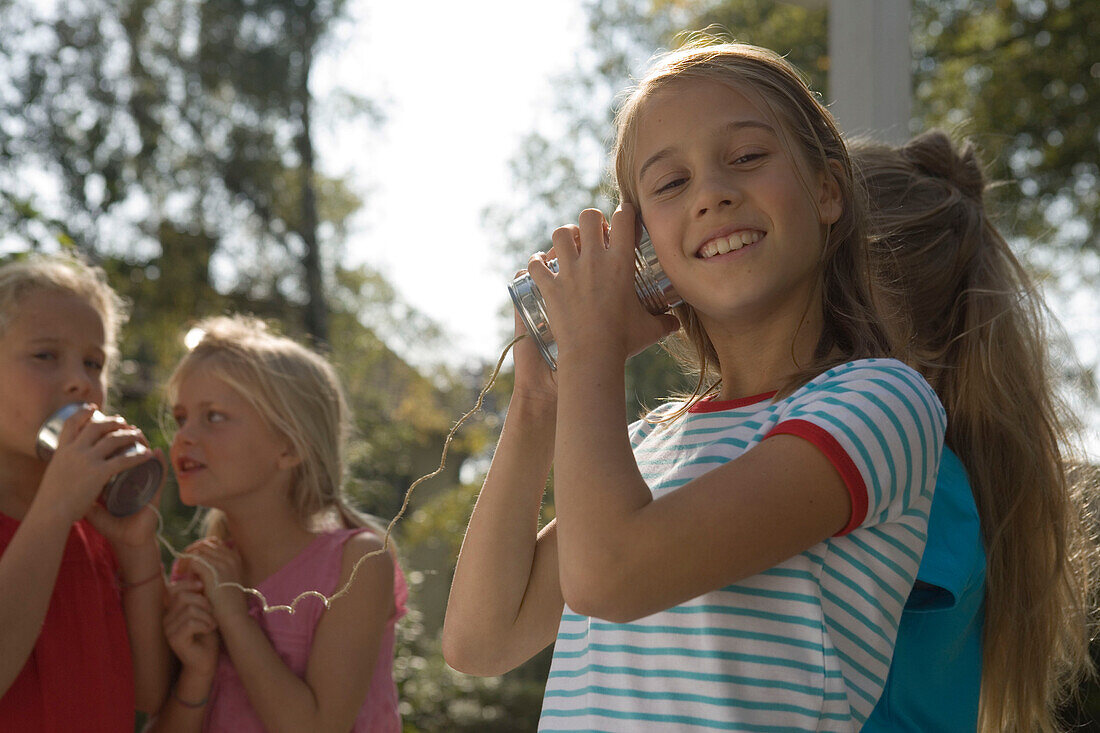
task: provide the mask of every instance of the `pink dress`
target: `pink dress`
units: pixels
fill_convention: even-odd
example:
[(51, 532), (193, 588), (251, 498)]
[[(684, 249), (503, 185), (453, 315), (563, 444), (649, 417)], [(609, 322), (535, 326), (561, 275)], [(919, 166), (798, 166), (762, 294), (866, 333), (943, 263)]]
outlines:
[[(345, 541), (356, 534), (372, 530), (354, 527), (320, 535), (298, 555), (257, 587), (267, 598), (269, 605), (288, 604), (303, 591), (314, 589), (330, 597), (338, 588)], [(351, 730), (355, 733), (400, 733), (401, 729), (396, 686), (392, 674), (395, 640), (395, 622), (405, 614), (408, 591), (401, 569), (394, 562), (394, 613), (387, 622), (368, 693)], [(259, 599), (249, 596), (250, 613), (257, 621), (277, 652), (292, 672), (304, 679), (315, 630), (324, 610), (321, 600), (311, 596), (300, 601), (294, 614), (278, 611), (262, 614)], [(222, 649), (206, 712), (203, 730), (263, 733), (264, 729), (259, 717), (250, 704), (244, 687), (227, 653)]]

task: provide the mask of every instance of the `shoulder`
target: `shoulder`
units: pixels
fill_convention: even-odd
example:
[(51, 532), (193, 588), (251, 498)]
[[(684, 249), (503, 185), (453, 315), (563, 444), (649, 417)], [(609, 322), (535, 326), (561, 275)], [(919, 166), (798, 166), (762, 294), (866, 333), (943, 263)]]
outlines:
[(393, 581), (395, 562), (391, 554), (391, 549), (384, 546), (383, 539), (370, 528), (359, 528), (339, 533), (342, 545), (340, 582), (342, 586), (355, 577), (349, 591), (357, 586), (368, 587), (372, 593), (377, 593), (393, 587)]
[(797, 392), (827, 389), (838, 385), (861, 384), (871, 386), (877, 384), (890, 384), (903, 385), (908, 388), (932, 393), (931, 387), (917, 371), (900, 361), (888, 358), (867, 358), (844, 363), (824, 371), (801, 387)]
[(941, 432), (946, 424), (946, 414), (933, 389), (917, 371), (895, 359), (863, 359), (842, 364), (827, 370), (805, 384), (783, 400), (788, 411), (812, 410), (839, 414), (856, 413), (874, 420), (912, 422), (928, 425)]
[(391, 548), (385, 546), (383, 539), (371, 528), (357, 528), (353, 530), (346, 531), (340, 539), (342, 546), (342, 563), (345, 568), (352, 566), (361, 559), (365, 557), (369, 560), (379, 560), (378, 564), (388, 564), (392, 565)]
[[(779, 419), (768, 435), (790, 434), (815, 444), (831, 461), (849, 488), (854, 508), (847, 532), (863, 524), (897, 520), (902, 514), (925, 515), (931, 499), (946, 426), (946, 415), (931, 387), (916, 371), (894, 359), (867, 359), (842, 364), (825, 371), (779, 402)], [(916, 534), (923, 538), (927, 528), (923, 518)]]

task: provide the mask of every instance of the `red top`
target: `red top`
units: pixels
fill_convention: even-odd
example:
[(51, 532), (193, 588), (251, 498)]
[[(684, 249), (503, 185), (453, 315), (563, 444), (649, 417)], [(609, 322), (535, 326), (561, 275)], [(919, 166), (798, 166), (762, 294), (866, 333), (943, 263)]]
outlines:
[[(25, 733), (64, 731), (128, 733), (134, 729), (134, 686), (131, 656), (117, 579), (117, 564), (107, 541), (83, 519), (71, 529), (42, 629), (22, 671), (0, 700), (0, 732), (17, 731)], [(20, 523), (0, 512), (0, 553), (6, 550)]]

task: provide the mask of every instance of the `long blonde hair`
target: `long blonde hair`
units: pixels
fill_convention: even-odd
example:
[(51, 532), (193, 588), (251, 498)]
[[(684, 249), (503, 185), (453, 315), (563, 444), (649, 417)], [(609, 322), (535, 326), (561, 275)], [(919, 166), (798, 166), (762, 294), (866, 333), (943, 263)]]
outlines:
[[(168, 380), (168, 402), (175, 403), (182, 380), (198, 369), (209, 370), (247, 401), (275, 433), (289, 441), (300, 460), (292, 479), (290, 499), (303, 526), (309, 529), (332, 513), (343, 527), (369, 527), (382, 532), (379, 521), (351, 507), (344, 488), (344, 453), (350, 426), (350, 413), (341, 383), (333, 366), (322, 357), (293, 340), (270, 332), (263, 320), (237, 315), (215, 317), (198, 322), (193, 332), (202, 336), (184, 357)], [(211, 509), (205, 520), (206, 535), (225, 536), (226, 530), (223, 513)]]
[(933, 130), (898, 148), (867, 143), (852, 145), (853, 158), (869, 192), (872, 245), (886, 292), (897, 313), (908, 314), (909, 359), (935, 389), (948, 413), (947, 445), (957, 452), (966, 467), (977, 504), (987, 556), (987, 583), (979, 725), (982, 731), (1057, 731), (1056, 711), (1074, 682), (1092, 669), (1087, 650), (1096, 548), (1085, 528), (1086, 497), (1067, 475), (1065, 420), (1053, 388), (1045, 328), (1049, 314), (1038, 290), (986, 213), (982, 198), (987, 184), (973, 145), (956, 150), (947, 134)]
[[(854, 178), (849, 156), (833, 117), (809, 88), (799, 71), (771, 50), (743, 44), (725, 43), (710, 35), (694, 34), (682, 48), (658, 57), (653, 68), (630, 92), (616, 114), (615, 173), (620, 200), (636, 205), (639, 199), (634, 178), (636, 140), (639, 120), (647, 102), (655, 93), (681, 80), (708, 80), (724, 84), (749, 97), (761, 110), (775, 121), (778, 134), (801, 176), (800, 159), (805, 160), (812, 172), (832, 176), (839, 187), (843, 203), (841, 215), (827, 230), (821, 267), (824, 325), (811, 363), (804, 366), (779, 393), (787, 393), (833, 365), (859, 358), (890, 355), (891, 339), (873, 304), (866, 240), (865, 205), (861, 191)], [(688, 372), (698, 374), (699, 380), (687, 404), (719, 389), (720, 371), (719, 356), (691, 305), (683, 304), (674, 311), (683, 326), (667, 347)]]

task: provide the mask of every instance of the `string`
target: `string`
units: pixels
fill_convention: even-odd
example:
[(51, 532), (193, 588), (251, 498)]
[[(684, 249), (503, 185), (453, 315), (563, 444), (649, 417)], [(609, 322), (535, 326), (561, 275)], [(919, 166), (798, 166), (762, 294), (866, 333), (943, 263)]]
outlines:
[(404, 515), (409, 505), (413, 491), (419, 484), (436, 476), (444, 470), (449, 447), (458, 429), (473, 415), (481, 409), (485, 396), (495, 383), (507, 354), (517, 342), (524, 338), (526, 334), (520, 334), (511, 340), (504, 348), (489, 379), (479, 394), (474, 406), (461, 417), (450, 430), (444, 441), (439, 466), (435, 470), (416, 479), (406, 490), (400, 509), (386, 527), (382, 547), (360, 557), (354, 565), (345, 584), (330, 597), (316, 590), (303, 591), (289, 603), (271, 606), (262, 592), (255, 588), (245, 586), (237, 582), (220, 580), (217, 570), (205, 559), (192, 553), (177, 551), (163, 535), (164, 525), (163, 518), (157, 508), (149, 505), (157, 517), (156, 539), (177, 560), (187, 558), (202, 564), (214, 575), (214, 591), (224, 587), (235, 588), (258, 599), (262, 605), (261, 611), (266, 614), (275, 611), (285, 611), (293, 615), (298, 603), (305, 598), (314, 597), (320, 599), (327, 610), (331, 602), (347, 594), (363, 562), (375, 556), (388, 552), (392, 530)]

